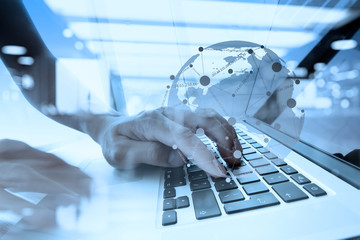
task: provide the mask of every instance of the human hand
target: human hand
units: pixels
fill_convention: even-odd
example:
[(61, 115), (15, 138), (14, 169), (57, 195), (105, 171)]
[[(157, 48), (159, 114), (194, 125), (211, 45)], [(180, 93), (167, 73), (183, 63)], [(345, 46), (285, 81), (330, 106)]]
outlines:
[(219, 152), (225, 161), (230, 165), (236, 165), (240, 163), (240, 158), (234, 158), (234, 152), (242, 150), (234, 129), (226, 120), (213, 110), (207, 109), (200, 109), (195, 112), (179, 109), (166, 107), (155, 110), (143, 112), (135, 116), (129, 117), (124, 116), (118, 117), (106, 117), (92, 123), (100, 129), (93, 137), (102, 147), (104, 156), (110, 164), (116, 168), (123, 169), (130, 169), (141, 163), (166, 167), (174, 167), (181, 166), (186, 162), (186, 158), (191, 157), (193, 162), (211, 175), (217, 177), (226, 177), (226, 172), (223, 166), (216, 159), (214, 153), (204, 145), (195, 134), (197, 129), (202, 129), (207, 136), (212, 140), (216, 142)]
[[(76, 167), (70, 165), (54, 155), (33, 148), (22, 142), (11, 140), (0, 140), (0, 211), (10, 211), (20, 216), (25, 212), (32, 214), (25, 214), (22, 220), (23, 227), (30, 228), (41, 228), (50, 227), (56, 223), (56, 211), (57, 207), (70, 205), (79, 206), (81, 199), (90, 197), (90, 190), (91, 178), (84, 174)], [(29, 193), (27, 192), (42, 193), (47, 195), (45, 202), (43, 200), (37, 205), (16, 196), (12, 193), (23, 193), (21, 192)]]

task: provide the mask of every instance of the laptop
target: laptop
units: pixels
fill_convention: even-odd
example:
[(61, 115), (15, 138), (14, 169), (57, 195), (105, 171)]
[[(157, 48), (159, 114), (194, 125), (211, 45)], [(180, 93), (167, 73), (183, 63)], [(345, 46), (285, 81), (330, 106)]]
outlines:
[[(316, 111), (308, 113), (298, 139), (274, 127), (260, 114), (255, 114), (244, 121), (235, 123), (234, 127), (243, 149), (241, 166), (234, 167), (226, 165), (216, 148), (216, 144), (204, 135), (199, 135), (200, 139), (213, 151), (219, 161), (225, 165), (228, 171), (228, 178), (222, 179), (213, 178), (199, 168), (189, 158), (183, 167), (167, 169), (149, 166), (142, 166), (135, 171), (118, 171), (108, 165), (102, 156), (101, 149), (88, 137), (78, 136), (72, 140), (49, 146), (39, 146), (42, 150), (50, 152), (75, 165), (92, 178), (94, 186), (92, 196), (89, 200), (82, 202), (79, 215), (71, 206), (58, 208), (56, 213), (57, 227), (53, 229), (24, 229), (8, 232), (1, 238), (6, 239), (32, 238), (37, 239), (192, 239), (204, 238), (215, 239), (226, 238), (263, 239), (352, 239), (360, 236), (360, 168), (332, 154), (343, 150), (332, 146), (329, 139), (340, 146), (348, 145), (356, 146), (355, 129), (351, 132), (345, 123), (356, 122), (357, 115), (342, 114), (331, 122), (331, 114), (325, 120), (331, 123), (341, 123), (341, 126), (334, 126), (335, 132), (339, 138), (329, 138), (329, 131), (313, 132), (323, 123), (314, 121), (306, 121), (307, 117), (316, 120)], [(346, 60), (352, 62), (347, 51), (337, 51), (325, 61), (318, 61), (333, 50), (325, 48), (324, 52), (316, 52), (325, 45), (321, 41), (299, 66), (306, 68), (320, 62), (327, 64), (329, 69), (322, 71), (325, 77), (331, 66), (338, 66)], [(37, 204), (42, 200), (37, 196), (26, 195), (28, 201)], [(359, 42), (359, 33), (357, 29), (350, 38)], [(340, 106), (347, 106), (346, 101), (340, 102)], [(91, 148), (91, 158), (86, 150)], [(281, 113), (274, 114), (274, 120)], [(321, 84), (319, 78), (314, 82)], [(318, 73), (309, 71), (309, 75)], [(350, 93), (347, 99), (351, 102)], [(312, 87), (309, 83), (305, 87)]]

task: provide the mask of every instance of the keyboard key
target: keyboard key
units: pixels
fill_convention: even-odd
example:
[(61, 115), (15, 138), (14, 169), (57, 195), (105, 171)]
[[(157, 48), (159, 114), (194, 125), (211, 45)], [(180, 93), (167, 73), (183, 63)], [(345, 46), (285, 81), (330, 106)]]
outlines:
[(245, 143), (243, 144), (241, 144), (241, 146), (243, 150), (246, 149), (251, 148), (251, 146), (249, 144)]
[(269, 153), (265, 153), (264, 156), (269, 159), (274, 159), (278, 158), (276, 155), (270, 152)]
[(244, 132), (236, 128), (235, 130), (237, 134), (243, 134)]
[(269, 165), (265, 166), (259, 167), (255, 169), (258, 173), (258, 174), (263, 175), (274, 173), (277, 173), (278, 171), (275, 167), (271, 165)]
[(250, 144), (257, 143), (255, 140), (250, 138), (251, 139), (244, 139), (247, 140), (248, 143)]
[(253, 174), (249, 174), (241, 175), (237, 177), (240, 184), (246, 184), (255, 182), (260, 181), (260, 180), (256, 174), (252, 173)]
[(265, 194), (260, 194), (253, 196), (248, 200), (243, 201), (239, 201), (225, 204), (224, 207), (226, 213), (228, 214), (245, 211), (261, 208), (276, 205), (280, 203), (272, 193), (263, 193)]
[(165, 181), (164, 186), (166, 188), (177, 187), (186, 185), (186, 182), (184, 178), (178, 179), (177, 177), (176, 179), (172, 179), (168, 180)]
[(243, 195), (239, 189), (232, 189), (234, 190), (230, 190), (224, 191), (219, 193), (219, 197), (222, 203), (226, 203), (236, 201), (244, 200), (244, 196)]
[(267, 148), (262, 147), (257, 149), (260, 153), (265, 154), (263, 153), (267, 153), (270, 151), (266, 149)]
[(310, 180), (301, 174), (297, 173), (299, 174), (295, 174), (291, 175), (291, 178), (299, 184), (305, 184), (310, 183)]
[(235, 132), (238, 134), (242, 134), (245, 133), (236, 127), (235, 128)]
[(270, 161), (275, 165), (279, 167), (279, 166), (283, 166), (287, 165), (287, 163), (281, 159), (274, 159)]
[(211, 187), (210, 184), (210, 182), (206, 179), (202, 180), (200, 180), (191, 182), (190, 185), (191, 191), (195, 191), (209, 188)]
[(196, 165), (193, 165), (187, 168), (187, 170), (188, 174), (200, 171), (201, 171), (203, 170)]
[(253, 149), (249, 147), (250, 148), (243, 149), (243, 155), (252, 154), (250, 153), (254, 153), (257, 152)]
[(238, 135), (245, 139), (245, 138), (249, 136), (244, 132), (243, 132)]
[(176, 200), (176, 207), (178, 208), (182, 208), (189, 207), (190, 203), (189, 205), (189, 198), (186, 196), (181, 196), (183, 197), (178, 197)]
[(244, 155), (244, 158), (248, 161), (254, 160), (256, 159), (260, 159), (263, 157), (257, 153), (251, 153), (253, 154)]
[(221, 181), (226, 179), (224, 178), (218, 177), (220, 178), (211, 177), (213, 182), (216, 182)]
[(185, 173), (183, 167), (178, 167), (180, 168), (167, 168), (165, 171), (165, 179), (177, 178), (181, 178), (185, 176)]
[(206, 190), (205, 190), (194, 192), (192, 194), (193, 205), (194, 207), (196, 218), (197, 220), (213, 217), (222, 215), (221, 214), (221, 212), (217, 203), (216, 199), (212, 190), (208, 189)]
[(254, 168), (263, 166), (271, 164), (269, 162), (263, 158), (262, 159), (254, 160), (250, 161), (249, 163), (253, 168), (254, 166)]
[(243, 135), (239, 135), (242, 137), (244, 138), (242, 139), (249, 141), (247, 140), (251, 140), (253, 139), (249, 136), (245, 134)]
[(266, 192), (270, 191), (269, 190), (264, 183), (260, 182), (254, 182), (256, 183), (252, 183), (244, 185), (243, 188), (248, 195), (256, 194)]
[(176, 207), (176, 203), (175, 199), (165, 199), (163, 202), (163, 209), (164, 211), (169, 210), (175, 209)]
[(251, 145), (256, 148), (260, 148), (264, 147), (260, 144), (256, 142), (254, 143), (251, 144)]
[(207, 179), (207, 174), (203, 171), (199, 171), (191, 173), (190, 173), (188, 177), (190, 182), (203, 179)]
[(163, 197), (164, 198), (172, 198), (176, 196), (176, 192), (175, 188), (167, 188), (164, 190)]
[(270, 174), (263, 177), (266, 182), (270, 185), (289, 181), (288, 178), (281, 173), (277, 173), (273, 174)]
[(165, 211), (162, 216), (162, 225), (165, 226), (175, 224), (177, 223), (177, 215), (176, 211)]
[(232, 171), (234, 175), (239, 175), (251, 173), (253, 172), (252, 168), (248, 167), (250, 166), (244, 165), (246, 166), (243, 166)]
[(232, 179), (229, 183), (224, 180), (220, 181), (219, 181), (214, 184), (216, 189), (218, 192), (226, 190), (234, 189), (238, 188), (234, 181)]
[(292, 167), (288, 165), (284, 166), (279, 168), (288, 175), (298, 173), (297, 170)]
[(317, 197), (320, 196), (328, 194), (321, 188), (314, 183), (312, 183), (310, 184), (304, 185), (304, 188), (313, 196)]
[(275, 185), (272, 187), (277, 194), (286, 202), (291, 202), (300, 200), (305, 199), (309, 198), (308, 197), (305, 193), (298, 188), (294, 183), (290, 182), (285, 182), (287, 183), (282, 183)]

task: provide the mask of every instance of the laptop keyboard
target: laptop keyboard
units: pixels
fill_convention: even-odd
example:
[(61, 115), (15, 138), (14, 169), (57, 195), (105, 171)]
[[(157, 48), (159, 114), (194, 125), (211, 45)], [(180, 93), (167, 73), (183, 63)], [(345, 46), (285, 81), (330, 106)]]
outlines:
[[(177, 211), (181, 211), (184, 208), (193, 207), (195, 218), (198, 220), (220, 216), (222, 213), (220, 208), (224, 209), (226, 214), (230, 214), (268, 207), (280, 204), (279, 198), (285, 203), (303, 200), (309, 198), (308, 193), (315, 197), (326, 195), (326, 192), (299, 172), (276, 155), (272, 153), (245, 133), (238, 129), (236, 130), (243, 149), (243, 161), (239, 166), (232, 169), (225, 166), (229, 174), (228, 179), (211, 177), (204, 171), (190, 162), (185, 167), (165, 169), (165, 176), (163, 196), (163, 203), (162, 226), (177, 224)], [(181, 187), (189, 187), (189, 192), (188, 196), (177, 196), (176, 189)], [(211, 148), (210, 140), (206, 137), (202, 137), (201, 140)], [(217, 152), (213, 150), (217, 158), (222, 161)], [(269, 191), (272, 187), (274, 194)]]

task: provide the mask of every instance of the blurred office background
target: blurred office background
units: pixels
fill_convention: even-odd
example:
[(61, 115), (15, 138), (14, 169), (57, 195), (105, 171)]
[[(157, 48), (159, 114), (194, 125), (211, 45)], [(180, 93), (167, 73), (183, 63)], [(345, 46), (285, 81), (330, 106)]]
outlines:
[[(56, 109), (51, 105), (43, 106), (46, 111), (60, 110), (64, 112), (80, 109), (96, 112), (106, 111), (110, 108), (132, 115), (144, 110), (156, 108), (162, 106), (167, 84), (171, 84), (170, 75), (175, 75), (186, 61), (197, 52), (200, 46), (205, 47), (222, 41), (239, 40), (254, 42), (263, 45), (277, 53), (300, 78), (300, 90), (295, 93), (298, 106), (306, 111), (305, 124), (301, 138), (318, 146), (332, 153), (339, 152), (344, 154), (360, 146), (360, 130), (357, 126), (360, 119), (360, 61), (359, 2), (354, 0), (327, 0), (321, 1), (275, 0), (271, 1), (197, 0), (193, 1), (159, 0), (154, 1), (140, 0), (125, 1), (111, 0), (24, 0), (25, 5), (36, 27), (47, 46), (58, 60), (57, 64), (55, 97)], [(1, 62), (0, 64), (0, 138), (6, 137), (35, 142), (39, 145), (45, 144), (53, 139), (64, 140), (71, 135), (77, 135), (73, 131), (49, 120), (29, 105)], [(24, 87), (32, 88), (33, 79), (25, 75), (21, 80)]]

